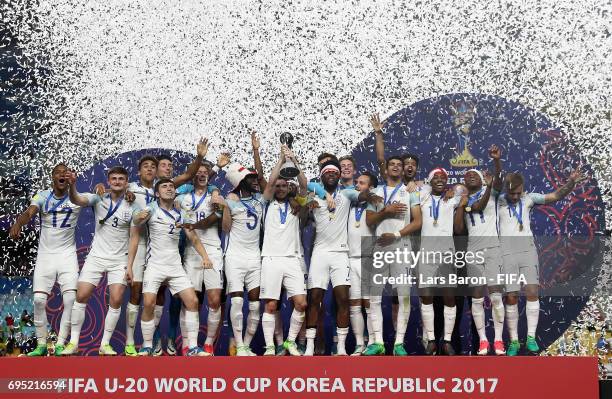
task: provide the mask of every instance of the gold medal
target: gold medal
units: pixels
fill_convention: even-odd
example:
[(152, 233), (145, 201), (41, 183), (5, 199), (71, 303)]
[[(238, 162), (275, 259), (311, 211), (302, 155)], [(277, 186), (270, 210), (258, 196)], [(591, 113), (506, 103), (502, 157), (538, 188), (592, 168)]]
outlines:
[(100, 225), (104, 225), (105, 224), (105, 220), (104, 219), (100, 219), (99, 222)]
[(330, 220), (336, 219), (334, 218), (336, 217), (334, 212), (330, 212), (329, 217)]
[(519, 231), (523, 231), (523, 225), (521, 222), (519, 225)]
[(356, 221), (355, 223), (355, 227), (358, 228), (359, 228), (361, 224), (360, 221)]
[(437, 226), (438, 222), (437, 223), (437, 219), (434, 219), (433, 224), (435, 226)]
[(465, 211), (469, 213), (470, 211), (471, 213), (472, 208), (470, 206), (466, 206), (465, 209)]

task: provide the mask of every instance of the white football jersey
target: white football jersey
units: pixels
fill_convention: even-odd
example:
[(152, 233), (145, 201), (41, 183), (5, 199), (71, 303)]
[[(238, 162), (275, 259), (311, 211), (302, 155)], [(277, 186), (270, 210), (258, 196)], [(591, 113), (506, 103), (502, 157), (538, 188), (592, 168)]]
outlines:
[[(523, 252), (531, 249), (525, 246), (526, 242), (533, 245), (533, 235), (530, 225), (530, 221), (531, 211), (534, 205), (545, 204), (544, 194), (530, 193), (525, 193), (516, 204), (512, 204), (507, 201), (505, 194), (500, 195), (498, 201), (499, 233), (503, 254)], [(530, 238), (529, 240), (521, 239), (517, 239), (512, 237), (526, 237)], [(522, 230), (521, 225), (520, 221), (522, 221)]]
[[(365, 237), (372, 237), (374, 234), (374, 228), (367, 226), (366, 219), (367, 202), (362, 204), (356, 204), (351, 207), (348, 219), (348, 235), (349, 257), (362, 257), (362, 239)], [(363, 248), (364, 255), (371, 255), (373, 249), (372, 245), (368, 245), (368, 248)], [(364, 241), (368, 244), (371, 244), (373, 239)]]
[(337, 190), (333, 195), (336, 206), (332, 213), (328, 210), (326, 201), (318, 198), (313, 199), (319, 203), (319, 208), (313, 209), (313, 213), (316, 230), (316, 234), (314, 246), (317, 250), (348, 252), (348, 243), (347, 224), (351, 206), (352, 203), (357, 201), (359, 192), (353, 189), (345, 189), (343, 190)]
[(147, 243), (147, 255), (146, 260), (147, 264), (153, 264), (170, 267), (181, 266), (181, 260), (179, 250), (180, 228), (176, 228), (176, 223), (183, 223), (185, 216), (181, 211), (176, 209), (168, 210), (162, 209), (157, 202), (151, 202), (145, 209), (151, 211), (145, 224), (148, 236)]
[(270, 201), (263, 200), (265, 213), (264, 216), (264, 235), (262, 251), (261, 255), (271, 257), (302, 257), (303, 253), (301, 241), (299, 219), (298, 215), (293, 215), (288, 201), (281, 202), (274, 199)]
[[(493, 189), (491, 193), (490, 197), (484, 210), (479, 212), (465, 212), (464, 220), (467, 227), (468, 235), (468, 248), (472, 251), (488, 248), (499, 247), (498, 229), (497, 204), (496, 204), (499, 193)], [(469, 206), (478, 201), (483, 194), (486, 188), (484, 186), (480, 191), (469, 196), (468, 205)]]
[[(75, 237), (75, 230), (79, 215), (82, 208), (69, 201), (68, 194), (62, 198), (55, 198), (52, 190), (46, 190), (36, 194), (31, 200), (31, 204), (39, 208), (40, 229), (40, 233), (38, 249), (38, 253), (53, 253), (76, 252)], [(91, 194), (85, 194), (89, 201), (93, 201), (93, 198), (98, 196)]]
[(231, 230), (226, 239), (226, 256), (233, 256), (240, 257), (244, 259), (259, 259), (261, 255), (260, 246), (260, 241), (261, 221), (263, 217), (264, 210), (264, 206), (262, 202), (262, 197), (260, 193), (255, 193), (252, 197), (242, 198), (238, 201), (227, 200), (232, 218), (232, 223)]
[[(205, 219), (215, 212), (212, 201), (211, 203), (212, 195), (208, 191), (204, 191), (204, 195), (197, 195), (192, 191), (191, 193), (179, 195), (176, 200), (186, 216), (186, 223), (196, 223)], [(206, 229), (194, 229), (202, 244), (209, 247), (221, 248), (221, 241), (219, 236), (218, 223)], [(186, 241), (186, 251), (196, 252), (190, 240)], [(223, 215), (217, 214), (220, 218)]]
[(425, 190), (421, 192), (420, 201), (422, 217), (421, 237), (453, 237), (454, 211), (459, 205), (461, 197), (456, 196), (444, 202), (444, 195), (440, 196), (433, 195), (430, 190)]
[[(375, 230), (377, 237), (385, 233), (395, 233), (400, 231), (411, 222), (411, 207), (420, 205), (419, 192), (409, 193), (406, 189), (404, 183), (394, 187), (389, 187), (385, 184), (376, 188), (374, 193), (384, 199), (384, 203), (380, 203), (375, 206), (370, 204), (367, 211), (374, 211), (379, 212), (388, 204), (399, 202), (407, 205), (407, 211), (402, 215), (386, 218), (377, 225)], [(404, 236), (401, 240), (402, 247), (411, 247), (410, 236)]]
[[(134, 203), (136, 204), (137, 209), (144, 209), (146, 206), (155, 201), (154, 188), (147, 188), (141, 185), (140, 182), (131, 182), (128, 186), (128, 191), (134, 193), (135, 197)], [(139, 245), (146, 246), (147, 240), (147, 232), (144, 227), (140, 232)]]
[(110, 194), (105, 194), (102, 198), (96, 195), (90, 205), (94, 205), (95, 225), (95, 233), (89, 255), (106, 259), (114, 259), (127, 258), (129, 240), (129, 236), (133, 213), (137, 210), (137, 204), (130, 204), (122, 198), (119, 203), (115, 203), (111, 202)]

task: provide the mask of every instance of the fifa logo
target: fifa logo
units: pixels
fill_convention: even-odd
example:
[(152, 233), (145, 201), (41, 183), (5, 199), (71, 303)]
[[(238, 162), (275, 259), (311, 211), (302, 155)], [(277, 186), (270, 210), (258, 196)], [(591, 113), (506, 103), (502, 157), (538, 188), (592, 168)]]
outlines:
[(453, 103), (450, 108), (454, 131), (457, 136), (457, 141), (456, 156), (450, 160), (451, 167), (473, 167), (478, 166), (479, 162), (474, 158), (469, 149), (470, 145), (470, 140), (469, 136), (476, 113), (476, 109), (474, 104), (468, 101), (461, 100)]

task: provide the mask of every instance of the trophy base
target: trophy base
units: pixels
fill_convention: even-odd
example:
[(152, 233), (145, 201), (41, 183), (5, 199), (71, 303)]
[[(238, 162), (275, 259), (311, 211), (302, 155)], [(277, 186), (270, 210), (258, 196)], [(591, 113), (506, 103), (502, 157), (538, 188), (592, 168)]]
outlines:
[(281, 169), (279, 173), (280, 177), (284, 178), (285, 179), (291, 179), (296, 177), (299, 175), (299, 171), (296, 167), (292, 166), (286, 166)]
[(473, 167), (478, 166), (479, 162), (472, 155), (466, 147), (463, 152), (454, 158), (453, 157), (450, 161), (451, 166), (456, 167)]

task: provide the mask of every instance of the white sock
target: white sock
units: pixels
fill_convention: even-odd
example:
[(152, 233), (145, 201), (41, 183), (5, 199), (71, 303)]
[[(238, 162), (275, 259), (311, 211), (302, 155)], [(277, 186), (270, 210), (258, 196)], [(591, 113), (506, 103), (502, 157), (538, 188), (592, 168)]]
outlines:
[(121, 307), (116, 309), (109, 306), (107, 314), (105, 318), (104, 327), (104, 333), (101, 342), (101, 346), (109, 344), (111, 338), (113, 334), (121, 313)]
[(515, 341), (518, 340), (518, 307), (515, 303), (515, 305), (506, 305), (506, 310), (505, 315), (506, 321), (508, 328), (508, 333), (511, 341)]
[(78, 347), (79, 342), (80, 334), (85, 317), (86, 307), (86, 303), (80, 303), (75, 301), (72, 308), (71, 319), (71, 337), (70, 342)]
[(374, 342), (374, 338), (372, 330), (372, 324), (371, 311), (369, 307), (365, 308), (366, 316), (366, 323), (368, 334), (368, 340), (367, 344), (369, 344), (372, 342)]
[(152, 348), (153, 337), (155, 328), (155, 324), (154, 320), (145, 321), (141, 319), (141, 330), (143, 338), (143, 347)]
[(444, 308), (444, 341), (451, 341), (451, 339), (454, 328), (456, 317), (456, 306), (449, 307), (445, 305)]
[(232, 328), (237, 347), (240, 347), (244, 345), (243, 340), (242, 330), (243, 320), (243, 314), (242, 310), (244, 301), (242, 297), (232, 297), (231, 300), (230, 317), (232, 325)]
[(260, 318), (260, 301), (249, 301), (249, 312), (247, 318), (247, 327), (245, 332), (244, 341), (244, 345), (249, 346), (257, 330), (259, 324)]
[(197, 347), (197, 341), (199, 329), (199, 311), (191, 311), (185, 310), (185, 325), (187, 329), (187, 335), (188, 347), (191, 348)]
[(46, 311), (47, 295), (43, 293), (37, 292), (33, 296), (34, 306), (34, 310), (33, 321), (35, 326), (37, 341), (37, 345), (46, 345), (47, 339), (48, 328), (47, 326), (48, 324)]
[(186, 308), (182, 304), (179, 316), (179, 325), (181, 333), (182, 343), (182, 348), (189, 348), (188, 343), (188, 328), (186, 324), (185, 317)]
[(371, 297), (370, 301), (370, 305), (372, 330), (370, 333), (370, 339), (372, 343), (384, 344), (383, 335), (383, 319), (382, 310), (381, 297)]
[(289, 329), (287, 339), (289, 341), (295, 341), (297, 336), (300, 332), (305, 318), (305, 311), (300, 312), (294, 309), (291, 315)]
[(305, 351), (304, 356), (314, 356), (315, 341), (317, 329), (316, 328), (307, 328), (306, 331), (307, 346)]
[(539, 318), (539, 313), (540, 305), (539, 300), (533, 301), (527, 301), (526, 306), (526, 312), (528, 336), (535, 337)]
[(503, 340), (502, 336), (504, 324), (504, 306), (501, 293), (497, 292), (490, 294), (490, 298), (492, 303), (492, 312), (494, 324), (495, 337), (494, 340), (497, 341), (501, 341)]
[(364, 343), (364, 332), (365, 324), (360, 305), (355, 306), (350, 306), (350, 318), (352, 330), (356, 341), (356, 345), (362, 346)]
[(434, 321), (434, 309), (433, 304), (425, 304), (421, 303), (421, 311), (423, 327), (423, 332), (424, 336), (426, 336), (429, 341), (435, 340)]
[(488, 341), (486, 334), (485, 323), (485, 313), (483, 304), (484, 302), (484, 298), (472, 298), (472, 304), (471, 309), (473, 321), (478, 333), (480, 341)]
[(216, 336), (221, 319), (221, 308), (217, 308), (216, 310), (210, 308), (208, 309), (207, 328), (207, 335), (205, 343), (211, 345), (213, 344)]
[(131, 304), (133, 303), (128, 302), (126, 312), (126, 318), (127, 316), (126, 325), (126, 345), (134, 345), (134, 332), (139, 309), (139, 305)]
[(336, 331), (337, 331), (338, 342), (337, 343), (337, 354), (340, 355), (346, 355), (346, 347), (345, 347), (347, 335), (348, 335), (349, 329), (348, 327), (343, 328), (337, 327)]
[[(304, 322), (302, 322), (302, 325), (299, 331), (297, 339), (298, 342), (304, 345), (306, 345), (306, 326)], [(305, 321), (305, 317), (301, 320)], [(305, 316), (305, 312), (304, 311), (304, 316)]]
[[(62, 293), (62, 298), (64, 307), (61, 318), (60, 322), (60, 326), (57, 338), (57, 345), (64, 345), (65, 343), (71, 328), (71, 318), (72, 308), (76, 297), (76, 293), (73, 289)], [(78, 343), (78, 336), (77, 341)]]
[(164, 306), (162, 305), (155, 305), (154, 312), (154, 326), (157, 328), (159, 325), (161, 318), (163, 314), (163, 310)]
[(275, 315), (271, 313), (264, 312), (262, 319), (262, 326), (264, 337), (266, 347), (274, 346), (274, 336), (276, 320)]
[(284, 341), (284, 331), (282, 319), (280, 311), (277, 310), (274, 314), (275, 318), (275, 327), (274, 336), (276, 345), (282, 345)]
[(403, 345), (406, 331), (409, 319), (411, 307), (410, 304), (410, 296), (398, 296), (399, 301), (399, 305), (397, 317), (397, 322), (395, 344), (402, 343)]

